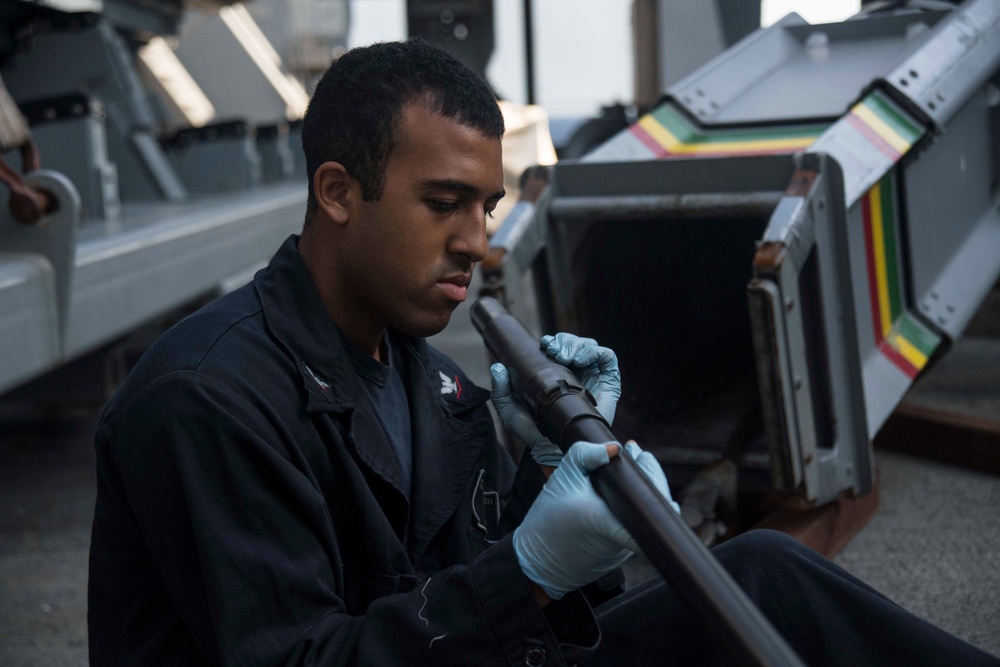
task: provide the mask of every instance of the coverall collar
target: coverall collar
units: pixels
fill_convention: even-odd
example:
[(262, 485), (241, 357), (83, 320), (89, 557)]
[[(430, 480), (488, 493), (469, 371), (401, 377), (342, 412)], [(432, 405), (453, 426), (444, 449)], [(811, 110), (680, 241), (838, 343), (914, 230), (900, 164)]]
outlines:
[(292, 235), (284, 242), (265, 269), (257, 273), (254, 279), (267, 327), (280, 344), (295, 362), (301, 375), (308, 398), (307, 410), (343, 412), (354, 407), (354, 374), (343, 348), (338, 328), (330, 318), (326, 310), (297, 248), (298, 235)]
[[(354, 373), (340, 337), (340, 330), (330, 318), (297, 248), (299, 235), (291, 235), (281, 246), (266, 269), (259, 271), (254, 280), (268, 328), (297, 363), (309, 398), (308, 410), (342, 412), (355, 407)], [(441, 389), (437, 394), (440, 404), (448, 414), (457, 415), (479, 406), (489, 398), (489, 392), (472, 384), (464, 375), (431, 364), (427, 340), (408, 336), (390, 328), (387, 332), (393, 343), (404, 347), (420, 361), (419, 370), (421, 378)]]

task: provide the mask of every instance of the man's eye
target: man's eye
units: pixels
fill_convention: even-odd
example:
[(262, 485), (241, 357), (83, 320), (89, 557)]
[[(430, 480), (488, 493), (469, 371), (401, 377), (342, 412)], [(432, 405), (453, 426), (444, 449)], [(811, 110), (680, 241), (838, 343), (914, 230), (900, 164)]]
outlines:
[(487, 218), (492, 219), (494, 218), (494, 210), (496, 209), (485, 209), (485, 213)]
[(432, 199), (427, 201), (428, 206), (433, 210), (442, 213), (454, 211), (458, 205), (454, 202), (442, 200), (436, 200)]

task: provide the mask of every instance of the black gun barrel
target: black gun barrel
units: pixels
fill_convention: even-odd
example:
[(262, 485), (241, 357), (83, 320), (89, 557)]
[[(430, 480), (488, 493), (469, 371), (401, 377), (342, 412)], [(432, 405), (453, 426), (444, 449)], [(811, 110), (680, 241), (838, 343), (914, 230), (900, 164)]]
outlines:
[[(630, 456), (619, 455), (590, 475), (595, 490), (631, 534), (646, 556), (680, 598), (710, 627), (717, 631), (737, 665), (803, 665), (798, 657), (656, 489)], [(572, 371), (548, 358), (541, 350), (538, 340), (493, 297), (482, 297), (472, 307), (472, 320), (492, 355), (507, 367), (513, 389), (532, 415), (541, 432), (565, 451), (577, 441), (602, 443), (618, 441), (597, 409), (591, 396)]]

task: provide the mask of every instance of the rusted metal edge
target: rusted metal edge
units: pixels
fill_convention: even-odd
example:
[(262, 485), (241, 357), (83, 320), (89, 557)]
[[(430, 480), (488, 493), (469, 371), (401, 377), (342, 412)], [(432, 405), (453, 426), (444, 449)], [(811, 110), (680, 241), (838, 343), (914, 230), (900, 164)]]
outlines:
[(558, 220), (571, 221), (609, 219), (618, 221), (643, 220), (651, 218), (686, 219), (723, 219), (734, 216), (764, 218), (770, 215), (782, 197), (782, 192), (759, 192), (632, 195), (600, 196), (565, 196), (554, 199), (550, 206), (550, 215)]

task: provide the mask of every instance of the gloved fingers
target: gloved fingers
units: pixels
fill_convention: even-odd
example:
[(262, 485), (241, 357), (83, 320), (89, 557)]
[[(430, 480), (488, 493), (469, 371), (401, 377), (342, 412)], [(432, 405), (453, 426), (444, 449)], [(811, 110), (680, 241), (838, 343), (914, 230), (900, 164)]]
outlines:
[[(601, 376), (610, 376), (620, 380), (620, 373), (616, 354), (609, 348), (598, 345), (594, 340), (593, 344), (584, 346), (578, 349), (570, 359), (569, 364), (576, 368), (585, 369), (594, 368)], [(583, 339), (589, 341), (592, 339)]]
[(621, 395), (621, 377), (616, 355), (611, 349), (594, 345), (580, 350), (574, 358), (572, 367), (590, 391), (595, 399), (597, 409), (609, 424), (613, 423), (618, 401)]
[(600, 392), (595, 397), (597, 410), (609, 425), (613, 424), (616, 412), (616, 408), (618, 400), (618, 395), (607, 392)]
[(545, 353), (556, 361), (572, 369), (599, 403), (601, 412), (610, 424), (613, 420), (617, 401), (621, 394), (621, 377), (616, 354), (609, 348), (600, 346), (594, 339), (580, 337), (567, 333), (542, 336), (541, 346)]
[(540, 433), (530, 416), (513, 393), (510, 385), (508, 372), (503, 364), (497, 363), (492, 365), (490, 369), (492, 389), (491, 399), (502, 424), (527, 446), (532, 449), (541, 441), (549, 442)]
[(490, 368), (492, 391), (491, 393), (493, 397), (500, 395), (508, 396), (511, 392), (509, 380), (509, 374), (505, 366), (501, 363), (494, 363)]
[(502, 421), (507, 425), (505, 419), (519, 412), (526, 412), (514, 394), (510, 384), (508, 371), (503, 364), (495, 363), (490, 367), (491, 381), (491, 399)]
[(577, 361), (578, 356), (589, 348), (598, 348), (597, 340), (586, 338), (563, 332), (553, 336), (549, 335), (543, 336), (540, 342), (545, 353), (559, 363), (569, 366), (583, 367), (597, 362), (596, 358), (589, 361)]
[(565, 365), (583, 369), (593, 365), (603, 375), (612, 374), (618, 377), (620, 375), (617, 357), (612, 349), (599, 345), (595, 339), (577, 336), (573, 334), (563, 332), (555, 335), (545, 335), (540, 340), (541, 348), (556, 361)]
[(559, 447), (544, 437), (531, 446), (529, 450), (533, 459), (540, 465), (552, 468), (557, 468), (562, 462), (564, 455)]
[(606, 347), (602, 347), (592, 338), (586, 338), (565, 332), (550, 336), (542, 336), (541, 343), (542, 350), (555, 361), (565, 366), (569, 366), (581, 371), (590, 370), (592, 366), (594, 374), (600, 372), (601, 357), (603, 356), (605, 364), (612, 362), (617, 368), (618, 359), (613, 351)]
[(667, 481), (661, 466), (652, 454), (641, 449), (635, 441), (628, 441), (625, 446), (628, 453), (660, 492), (666, 495)]
[(662, 467), (652, 454), (641, 449), (636, 442), (629, 440), (625, 446), (626, 450), (632, 457), (657, 489), (678, 513), (680, 512), (679, 505), (673, 500), (669, 487), (668, 481)]
[[(554, 335), (549, 335), (543, 336), (540, 340), (540, 345), (545, 354), (560, 363), (566, 365), (571, 357), (567, 356), (571, 351), (575, 353), (576, 346), (573, 342), (577, 337), (561, 333)], [(562, 353), (562, 358), (559, 357)]]
[(612, 454), (617, 454), (619, 445), (615, 443), (592, 443), (581, 441), (575, 443), (567, 452), (560, 467), (560, 471), (568, 467), (586, 475), (609, 462)]
[(601, 346), (597, 346), (594, 350), (596, 363), (598, 364), (599, 371), (603, 374), (611, 374), (620, 379), (620, 374), (617, 356), (613, 350), (609, 348)]

